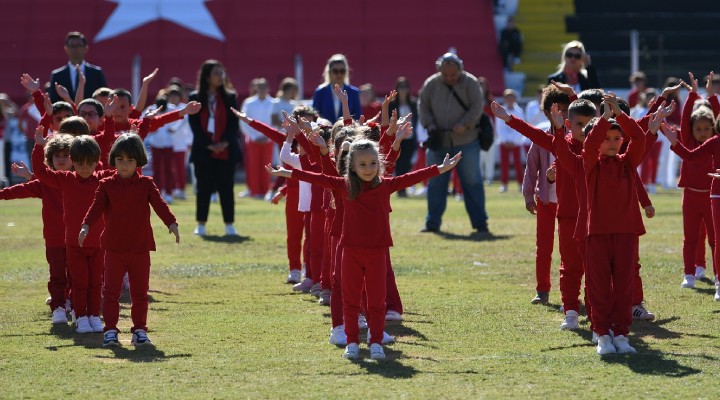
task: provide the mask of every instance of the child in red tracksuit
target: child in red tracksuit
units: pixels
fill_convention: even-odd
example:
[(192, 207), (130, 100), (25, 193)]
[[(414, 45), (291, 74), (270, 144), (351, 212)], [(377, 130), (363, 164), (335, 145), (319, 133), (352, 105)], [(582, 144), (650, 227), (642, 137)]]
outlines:
[(389, 204), (392, 193), (449, 170), (455, 166), (461, 157), (460, 153), (451, 159), (447, 156), (442, 164), (395, 177), (383, 177), (378, 147), (370, 140), (361, 139), (351, 143), (348, 155), (348, 174), (344, 177), (336, 177), (304, 171), (266, 168), (272, 175), (305, 180), (342, 193), (344, 222), (340, 241), (343, 249), (342, 266), (343, 313), (348, 344), (342, 357), (353, 359), (359, 358), (359, 329), (357, 324), (363, 286), (366, 290), (369, 316), (371, 359), (384, 359), (385, 355), (381, 344), (385, 322), (386, 271), (387, 250), (392, 244), (389, 222)]
[[(101, 309), (102, 264), (103, 252), (100, 247), (99, 233), (88, 238), (85, 248), (77, 247), (77, 232), (79, 231), (82, 219), (90, 205), (100, 179), (110, 175), (111, 171), (95, 171), (100, 155), (100, 149), (96, 141), (91, 136), (83, 135), (73, 138), (69, 152), (74, 171), (53, 171), (43, 163), (43, 147), (46, 141), (43, 135), (43, 128), (39, 127), (35, 135), (36, 144), (32, 154), (32, 168), (36, 177), (48, 186), (59, 190), (62, 194), (63, 212), (63, 219), (65, 230), (66, 260), (72, 287), (72, 298), (77, 333), (102, 332), (102, 323), (99, 316)], [(102, 230), (104, 223), (100, 219), (96, 224), (96, 230)]]
[[(64, 235), (62, 194), (59, 190), (51, 187), (39, 180), (31, 180), (27, 183), (15, 185), (0, 191), (0, 199), (5, 200), (28, 198), (42, 198), (43, 236), (45, 240), (46, 252), (46, 258), (49, 268), (48, 290), (50, 295), (49, 304), (52, 314), (52, 324), (68, 323), (66, 312), (66, 294), (67, 280), (66, 253)], [(70, 144), (73, 138), (68, 135), (57, 135), (48, 141), (45, 151), (45, 161), (54, 171), (69, 171), (72, 167), (69, 156)]]
[(100, 182), (91, 205), (82, 222), (78, 237), (78, 244), (82, 249), (90, 232), (98, 231), (94, 223), (104, 216), (106, 223), (100, 239), (102, 247), (105, 251), (104, 267), (103, 310), (105, 321), (103, 347), (119, 345), (117, 324), (119, 317), (119, 299), (122, 287), (123, 277), (127, 271), (130, 282), (131, 316), (133, 322), (131, 343), (136, 346), (148, 345), (152, 344), (147, 335), (146, 322), (147, 318), (150, 263), (150, 251), (154, 251), (155, 247), (150, 220), (150, 205), (179, 242), (178, 226), (174, 216), (160, 194), (151, 177), (141, 176), (135, 171), (148, 163), (147, 157), (142, 139), (135, 133), (125, 133), (118, 138), (110, 152), (110, 166), (116, 169), (112, 175)]
[[(681, 164), (680, 175), (678, 186), (684, 188), (682, 204), (683, 222), (683, 248), (684, 278), (680, 287), (689, 288), (695, 288), (695, 278), (702, 278), (705, 274), (704, 268), (695, 262), (697, 257), (698, 247), (702, 246), (702, 254), (704, 259), (704, 242), (701, 237), (703, 224), (714, 256), (715, 236), (712, 219), (710, 192), (712, 180), (707, 174), (714, 172), (712, 156), (708, 155), (695, 161), (686, 161)], [(705, 107), (700, 107), (694, 110), (695, 102), (700, 99), (697, 90), (697, 81), (691, 76), (692, 86), (682, 112), (680, 129), (678, 140), (689, 150), (695, 150), (715, 134), (713, 127), (714, 121), (713, 111)], [(713, 275), (717, 275), (716, 269)]]
[[(587, 236), (586, 240), (587, 262), (587, 291), (592, 308), (591, 315), (593, 330), (598, 336), (597, 353), (601, 355), (611, 353), (634, 353), (635, 349), (629, 344), (627, 336), (632, 320), (632, 299), (637, 241), (636, 237), (645, 233), (639, 209), (635, 183), (637, 176), (636, 170), (642, 160), (644, 154), (645, 134), (638, 124), (619, 109), (616, 96), (606, 95), (604, 115), (587, 126), (588, 133), (582, 153), (587, 193)], [(623, 132), (631, 139), (625, 154), (618, 156), (623, 140)], [(612, 114), (617, 115), (617, 122), (611, 119)]]

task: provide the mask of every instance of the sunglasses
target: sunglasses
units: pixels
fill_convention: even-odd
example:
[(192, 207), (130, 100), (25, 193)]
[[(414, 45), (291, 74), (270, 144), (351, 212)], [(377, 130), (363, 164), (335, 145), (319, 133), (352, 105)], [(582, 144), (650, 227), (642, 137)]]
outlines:
[(565, 53), (565, 57), (568, 58), (574, 58), (578, 60), (580, 60), (582, 57), (582, 53), (572, 52), (569, 51)]
[(83, 118), (90, 117), (96, 117), (100, 115), (96, 112), (79, 112), (78, 115)]
[(334, 74), (345, 74), (347, 72), (346, 69), (331, 69), (330, 72)]

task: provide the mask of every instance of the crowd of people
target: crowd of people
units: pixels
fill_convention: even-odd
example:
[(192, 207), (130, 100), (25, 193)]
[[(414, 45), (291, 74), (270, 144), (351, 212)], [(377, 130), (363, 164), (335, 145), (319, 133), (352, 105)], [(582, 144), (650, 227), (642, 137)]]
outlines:
[[(119, 295), (123, 286), (130, 288), (133, 345), (151, 345), (146, 326), (150, 257), (155, 248), (150, 221), (150, 206), (180, 242), (179, 226), (167, 203), (186, 199), (186, 169), (191, 165), (196, 204), (194, 236), (205, 236), (210, 204), (219, 199), (226, 235), (236, 235), (234, 183), (237, 163), (243, 159), (248, 196), (277, 203), (285, 199), (288, 281), (296, 292), (310, 293), (331, 310), (330, 344), (345, 346), (343, 358), (359, 358), (359, 328), (367, 326), (371, 359), (385, 359), (382, 345), (395, 340), (385, 332), (385, 321), (402, 321), (404, 312), (391, 261), (390, 197), (405, 197), (416, 185), (426, 181), (427, 211), (422, 232), (440, 232), (451, 180), (454, 193), (463, 201), (475, 235), (490, 235), (485, 207), (485, 179), (493, 179), (495, 150), (500, 152), (501, 192), (508, 192), (511, 166), (528, 211), (537, 216), (536, 294), (530, 303), (545, 304), (549, 302), (551, 261), (556, 225), (560, 252), (560, 291), (564, 315), (561, 329), (578, 329), (582, 280), (585, 275), (584, 303), (598, 353), (635, 352), (627, 337), (633, 319), (653, 320), (655, 315), (644, 307), (638, 240), (645, 231), (640, 214), (655, 216), (648, 194), (654, 190), (656, 161), (646, 161), (660, 154), (659, 137), (666, 136), (671, 149), (683, 160), (679, 184), (684, 190), (683, 287), (690, 288), (705, 275), (704, 239), (716, 250), (714, 228), (720, 224), (720, 190), (710, 174), (720, 167), (720, 149), (717, 145), (718, 83), (711, 72), (706, 81), (707, 100), (699, 100), (697, 79), (669, 81), (659, 96), (645, 84), (644, 75), (634, 73), (629, 102), (601, 90), (598, 75), (582, 43), (573, 40), (564, 47), (559, 67), (524, 110), (512, 88), (503, 91), (503, 105), (492, 100), (486, 79), (469, 74), (457, 54), (447, 52), (435, 61), (436, 72), (426, 79), (414, 99), (408, 79), (399, 77), (393, 90), (379, 102), (372, 85), (351, 86), (349, 61), (339, 53), (329, 58), (311, 105), (297, 102), (299, 83), (292, 78), (284, 78), (274, 99), (266, 78), (252, 80), (249, 97), (240, 103), (220, 60), (207, 60), (201, 65), (192, 91), (176, 77), (158, 93), (153, 104), (146, 107), (149, 87), (158, 70), (145, 77), (136, 102), (125, 88), (108, 88), (101, 68), (86, 62), (87, 41), (81, 33), (71, 31), (64, 41), (69, 63), (53, 71), (47, 87), (26, 73), (19, 80), (30, 96), (28, 104), (16, 110), (0, 97), (8, 114), (25, 115), (31, 169), (19, 162), (7, 168), (28, 181), (0, 191), (0, 199), (41, 197), (46, 255), (50, 273), (48, 302), (54, 323), (67, 323), (69, 313), (78, 333), (104, 332), (104, 346), (119, 346)], [(152, 162), (153, 180), (143, 174), (142, 167)], [(688, 99), (682, 107), (678, 91), (688, 89)]]

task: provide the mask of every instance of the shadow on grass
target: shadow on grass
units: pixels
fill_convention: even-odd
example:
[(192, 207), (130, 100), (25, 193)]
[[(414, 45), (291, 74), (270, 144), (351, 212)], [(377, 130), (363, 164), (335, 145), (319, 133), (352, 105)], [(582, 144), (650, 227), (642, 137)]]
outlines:
[(697, 287), (693, 288), (694, 291), (700, 294), (713, 296), (716, 292), (716, 288), (714, 286), (711, 288), (699, 288)]
[(252, 239), (248, 236), (244, 236), (236, 235), (231, 236), (225, 235), (221, 236), (215, 235), (207, 235), (201, 237), (201, 239), (208, 242), (225, 243), (243, 243)]
[(419, 339), (423, 341), (427, 341), (429, 340), (424, 334), (417, 330), (408, 326), (397, 323), (386, 323), (385, 330), (386, 328), (386, 332), (393, 336), (400, 337), (414, 337)]
[[(378, 361), (361, 358), (357, 360), (352, 360), (351, 362), (366, 370), (368, 373), (378, 375), (385, 378), (398, 379), (409, 379), (414, 377), (419, 371), (415, 368), (409, 365), (405, 365), (398, 361), (398, 359), (403, 357), (402, 352), (398, 350), (394, 350), (386, 346), (384, 348), (386, 356), (386, 360)], [(361, 351), (361, 355), (363, 355), (363, 351)]]
[(602, 361), (609, 364), (620, 364), (626, 366), (635, 373), (645, 375), (655, 375), (669, 377), (679, 378), (702, 373), (702, 370), (683, 365), (676, 360), (667, 358), (663, 352), (649, 347), (643, 340), (632, 340), (633, 347), (637, 350), (637, 354), (609, 354), (601, 356)]
[(453, 233), (440, 231), (438, 232), (432, 232), (436, 235), (444, 239), (451, 240), (458, 240), (475, 241), (473, 242), (481, 241), (490, 242), (500, 240), (508, 240), (513, 237), (510, 235), (495, 235), (491, 233), (481, 233), (474, 231), (468, 235), (460, 235)]
[(653, 337), (659, 339), (677, 339), (686, 336), (710, 339), (715, 339), (719, 338), (716, 336), (704, 334), (680, 333), (672, 331), (663, 326), (680, 319), (677, 315), (672, 317), (658, 320), (653, 322), (647, 321), (634, 321), (632, 329), (634, 337)]
[(121, 346), (108, 348), (114, 353), (113, 356), (107, 356), (99, 355), (95, 358), (106, 359), (117, 359), (140, 363), (151, 362), (160, 362), (175, 358), (188, 358), (193, 356), (186, 353), (180, 354), (166, 355), (165, 352), (152, 345), (138, 347), (130, 348)]

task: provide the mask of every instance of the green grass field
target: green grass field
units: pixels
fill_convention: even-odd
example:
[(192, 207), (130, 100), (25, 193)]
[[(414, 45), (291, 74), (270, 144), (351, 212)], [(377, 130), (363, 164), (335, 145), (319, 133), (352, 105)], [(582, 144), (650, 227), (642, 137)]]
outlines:
[(329, 308), (317, 305), (311, 295), (295, 294), (284, 282), (287, 274), (283, 207), (243, 198), (237, 202), (236, 225), (242, 237), (225, 240), (218, 204), (212, 204), (207, 239), (193, 237), (194, 201), (177, 202), (170, 207), (180, 220), (181, 244), (176, 246), (158, 218), (153, 216), (158, 251), (153, 254), (148, 332), (156, 347), (136, 349), (130, 345), (129, 301), (121, 303), (121, 348), (103, 350), (101, 334), (76, 335), (69, 326), (52, 326), (46, 300), (47, 268), (41, 231), (40, 200), (0, 202), (0, 384), (4, 389), (0, 398), (380, 398), (618, 398), (715, 398), (720, 371), (719, 304), (713, 301), (714, 286), (708, 281), (700, 282), (696, 290), (680, 289), (682, 230), (679, 190), (652, 195), (658, 216), (645, 222), (649, 233), (641, 238), (642, 274), (648, 309), (656, 313), (659, 320), (634, 324), (630, 338), (639, 354), (597, 357), (584, 317), (579, 332), (560, 331), (558, 272), (554, 266), (550, 307), (529, 305), (534, 293), (534, 218), (526, 212), (520, 193), (498, 194), (496, 185), (487, 188), (492, 239), (474, 241), (462, 203), (449, 199), (441, 235), (418, 233), (425, 215), (425, 199), (393, 199), (392, 227), (395, 240), (392, 256), (400, 291), (406, 310), (404, 323), (389, 325), (386, 330), (397, 337), (397, 343), (386, 348), (388, 362), (370, 361), (366, 344), (360, 347), (364, 361), (350, 362), (341, 358), (342, 349), (327, 344), (330, 328)]

